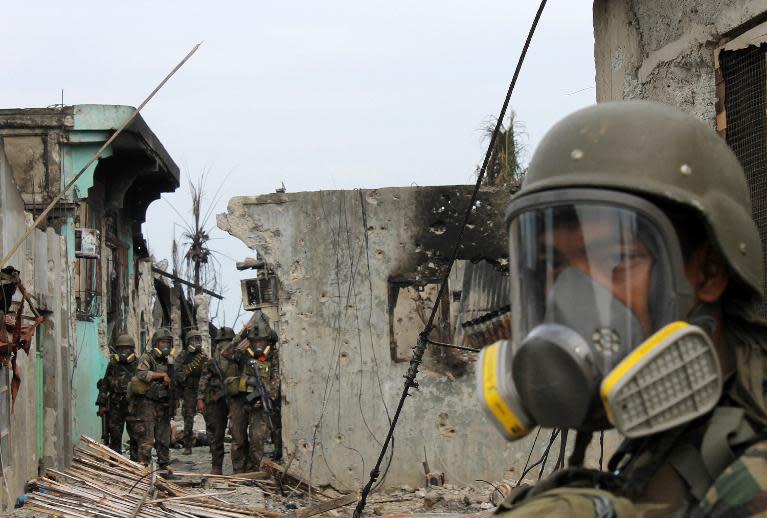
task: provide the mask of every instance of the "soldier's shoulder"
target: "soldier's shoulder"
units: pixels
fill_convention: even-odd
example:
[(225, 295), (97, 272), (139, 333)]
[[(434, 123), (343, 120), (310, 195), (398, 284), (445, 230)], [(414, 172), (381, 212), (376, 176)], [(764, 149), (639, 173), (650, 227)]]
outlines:
[(146, 352), (142, 354), (138, 360), (138, 365), (137, 365), (139, 369), (144, 369), (152, 366), (152, 358), (150, 352)]
[(697, 510), (691, 516), (739, 516), (743, 517), (760, 515), (767, 512), (767, 438), (752, 445), (720, 474), (709, 489)]

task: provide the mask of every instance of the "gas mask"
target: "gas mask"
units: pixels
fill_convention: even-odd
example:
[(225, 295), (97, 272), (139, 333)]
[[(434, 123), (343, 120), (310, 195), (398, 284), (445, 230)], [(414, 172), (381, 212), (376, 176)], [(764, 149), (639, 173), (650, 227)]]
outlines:
[(114, 361), (118, 363), (128, 363), (132, 362), (135, 358), (135, 353), (130, 349), (124, 348), (122, 349), (118, 349), (117, 353), (113, 355)]
[(270, 352), (271, 347), (269, 345), (265, 345), (263, 341), (259, 340), (255, 341), (255, 343), (251, 341), (251, 344), (248, 348), (248, 354), (253, 358), (257, 359), (262, 362), (266, 361)]
[(165, 339), (158, 341), (157, 346), (152, 350), (158, 360), (163, 361), (167, 361), (167, 359), (170, 354), (172, 346), (170, 341)]
[(489, 417), (509, 440), (522, 437), (536, 425), (590, 431), (616, 427), (624, 436), (635, 437), (652, 434), (679, 425), (709, 411), (720, 398), (722, 381), (715, 349), (706, 331), (697, 326), (692, 290), (687, 282), (677, 237), (667, 217), (649, 201), (627, 194), (604, 190), (565, 189), (529, 194), (512, 201), (507, 215), (510, 239), (511, 305), (513, 313), (512, 341), (500, 341), (482, 350), (477, 367), (479, 394)]
[(201, 350), (202, 346), (201, 340), (199, 338), (196, 338), (189, 340), (187, 344), (187, 351), (190, 353), (195, 353)]

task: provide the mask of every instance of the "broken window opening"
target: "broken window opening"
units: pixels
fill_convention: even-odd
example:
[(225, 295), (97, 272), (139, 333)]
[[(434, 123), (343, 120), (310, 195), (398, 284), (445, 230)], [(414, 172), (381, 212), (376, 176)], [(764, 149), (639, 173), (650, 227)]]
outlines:
[(78, 320), (91, 321), (100, 314), (100, 306), (101, 294), (100, 290), (101, 280), (101, 272), (100, 263), (97, 259), (83, 258), (77, 258), (75, 265), (75, 274), (77, 281), (77, 286), (75, 292), (75, 296), (76, 316)]
[(260, 270), (256, 278), (241, 280), (241, 286), (243, 302), (243, 308), (249, 311), (277, 305), (278, 300), (277, 296), (278, 292), (278, 281), (275, 273), (268, 270)]
[[(389, 280), (389, 306), (390, 353), (392, 361), (397, 363), (408, 362), (412, 357), (412, 351), (427, 321), (439, 294), (440, 282), (414, 283)], [(460, 376), (464, 374), (468, 363), (467, 351), (434, 346), (429, 346), (424, 356), (424, 368), (436, 372), (452, 376)], [(450, 290), (446, 290), (442, 295), (442, 299), (437, 312), (429, 338), (438, 342), (453, 343), (455, 326), (451, 318)]]

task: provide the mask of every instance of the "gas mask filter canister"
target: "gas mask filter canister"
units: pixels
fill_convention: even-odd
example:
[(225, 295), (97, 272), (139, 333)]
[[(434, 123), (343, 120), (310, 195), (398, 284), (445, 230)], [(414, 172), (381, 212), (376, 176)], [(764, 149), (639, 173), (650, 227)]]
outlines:
[(692, 420), (710, 411), (717, 403), (721, 396), (723, 383), (717, 353), (709, 336), (699, 327), (682, 322), (675, 322), (658, 331), (630, 354), (602, 381), (600, 393), (605, 410), (611, 423), (626, 437), (635, 438), (660, 432)]
[[(602, 380), (600, 390), (601, 401), (610, 423), (623, 435), (630, 438), (637, 438), (657, 433), (691, 421), (707, 413), (717, 404), (722, 392), (722, 378), (716, 351), (710, 338), (701, 328), (682, 322), (675, 322), (666, 326), (640, 345), (622, 361)], [(536, 424), (548, 426), (531, 418), (525, 409), (512, 377), (512, 371), (509, 367), (512, 355), (512, 346), (510, 341), (499, 341), (483, 349), (480, 354), (477, 371), (478, 394), (486, 415), (509, 441), (523, 438)], [(567, 405), (579, 400), (577, 391), (587, 390), (592, 381), (587, 378), (565, 380), (572, 388), (573, 398), (562, 398), (560, 410), (568, 412)], [(577, 415), (585, 410), (582, 403), (569, 411)], [(575, 352), (569, 360), (576, 363), (584, 360)], [(562, 416), (560, 422), (566, 421), (569, 416)], [(584, 370), (573, 369), (577, 373)]]

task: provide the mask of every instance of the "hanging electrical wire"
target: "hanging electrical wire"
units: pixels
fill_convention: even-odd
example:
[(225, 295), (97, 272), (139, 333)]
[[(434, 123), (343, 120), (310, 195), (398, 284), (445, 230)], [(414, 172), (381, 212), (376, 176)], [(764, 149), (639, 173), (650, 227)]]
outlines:
[(416, 376), (426, 348), (429, 335), (433, 328), (433, 323), (446, 289), (452, 267), (457, 257), (464, 233), (478, 198), (479, 190), (491, 157), (495, 149), (496, 141), (506, 115), (512, 94), (531, 41), (536, 28), (546, 4), (546, 0), (542, 0), (537, 11), (528, 34), (508, 89), (481, 168), (451, 255), (440, 286), (439, 291), (427, 322), (417, 341), (409, 367), (405, 377), (405, 384), (388, 432), (377, 461), (370, 473), (370, 478), (362, 491), (360, 499), (353, 514), (354, 518), (360, 518), (365, 507), (367, 498), (380, 474), (380, 469), (398, 421), (405, 400), (411, 388), (417, 388)]

